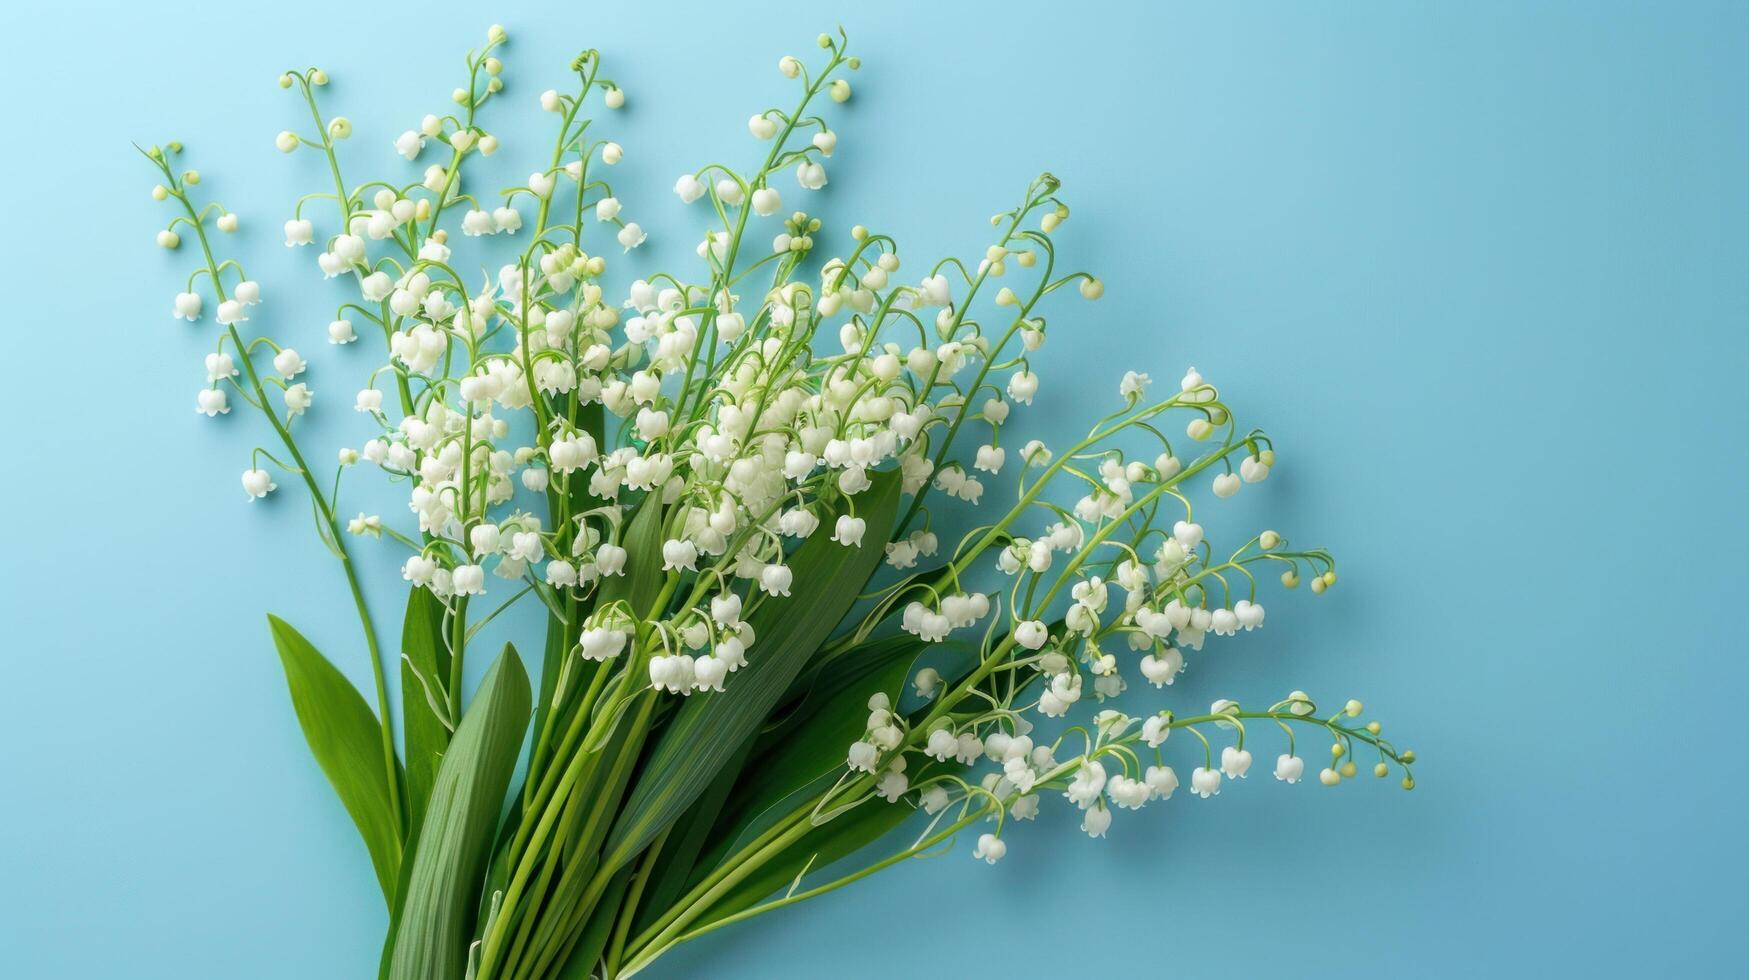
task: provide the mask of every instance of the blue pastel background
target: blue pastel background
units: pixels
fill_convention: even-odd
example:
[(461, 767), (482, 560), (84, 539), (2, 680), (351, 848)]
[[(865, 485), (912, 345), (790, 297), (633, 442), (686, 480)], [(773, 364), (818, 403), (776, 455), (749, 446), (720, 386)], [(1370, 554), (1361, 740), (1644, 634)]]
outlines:
[[(1076, 209), (1058, 242), (1109, 284), (1103, 304), (1061, 303), (1029, 433), (1059, 439), (1107, 404), (1125, 366), (1172, 380), (1194, 363), (1279, 442), (1277, 475), (1208, 518), (1231, 537), (1268, 523), (1339, 551), (1344, 583), (1327, 597), (1275, 596), (1266, 631), (1217, 644), (1169, 694), (1182, 707), (1303, 687), (1330, 701), (1359, 695), (1423, 761), (1415, 794), (1384, 784), (1282, 787), (1262, 771), (1209, 802), (1179, 799), (1118, 821), (1108, 842), (1086, 841), (1060, 807), (1012, 836), (1008, 860), (988, 869), (958, 850), (694, 944), (647, 974), (653, 977), (1228, 975), (1366, 976), (1721, 975), (1734, 968), (1746, 870), (1740, 709), (1746, 685), (1744, 392), (1749, 206), (1749, 8), (1731, 3), (1588, 3), (956, 4), (894, 0), (842, 14), (865, 59), (820, 210), (833, 230), (864, 220), (896, 234), (913, 257), (981, 249), (987, 218), (1048, 167)], [(628, 148), (619, 195), (652, 232), (653, 258), (681, 259), (699, 230), (668, 191), (674, 175), (709, 158), (753, 159), (745, 117), (787, 95), (774, 64), (832, 22), (820, 4), (377, 5), (310, 1), (292, 4), (51, 4), (9, 46), (7, 329), (0, 583), (0, 973), (19, 978), (362, 978), (372, 971), (385, 915), (360, 844), (301, 742), (262, 619), (268, 608), (299, 624), (361, 683), (368, 677), (340, 582), (294, 493), (248, 506), (236, 480), (259, 429), (241, 412), (214, 423), (191, 412), (210, 329), (168, 316), (188, 256), (150, 246), (164, 214), (128, 141), (185, 140), (211, 191), (243, 215), (236, 246), (268, 291), (261, 324), (306, 351), (318, 399), (309, 428), (322, 453), (359, 432), (348, 394), (371, 349), (331, 349), (320, 337), (331, 292), (277, 236), (292, 197), (327, 184), (316, 157), (275, 153), (273, 133), (308, 120), (273, 78), (313, 59), (333, 74), (330, 108), (353, 117), (352, 173), (404, 170), (388, 140), (446, 102), (465, 50), (494, 18), (509, 26), (509, 99), (488, 111), (507, 182), (548, 151), (551, 120), (532, 105), (581, 46), (600, 46), (632, 101), (602, 124)], [(393, 556), (367, 548), (367, 574), (390, 580)], [(398, 589), (372, 594), (391, 623)]]

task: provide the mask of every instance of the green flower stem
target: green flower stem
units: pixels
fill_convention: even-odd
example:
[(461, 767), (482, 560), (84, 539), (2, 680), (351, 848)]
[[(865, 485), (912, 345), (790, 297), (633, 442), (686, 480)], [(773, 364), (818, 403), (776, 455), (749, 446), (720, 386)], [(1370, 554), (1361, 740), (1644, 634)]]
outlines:
[[(562, 775), (557, 768), (549, 769), (523, 812), (524, 816), (513, 839), (509, 854), (512, 862), (522, 862), (533, 847), (537, 851), (561, 810), (548, 807), (553, 799), (565, 800), (579, 780), (588, 775), (581, 767), (599, 753), (582, 752), (574, 756)], [(561, 744), (560, 755), (567, 755), (580, 737), (609, 673), (604, 666), (597, 673), (576, 712)], [(527, 820), (527, 815), (538, 811), (542, 815), (539, 822), (531, 825)], [(520, 863), (517, 871), (523, 871)]]
[[(482, 938), (482, 952), (477, 977), (491, 977), (504, 945), (505, 933), (523, 895), (548, 836), (572, 801), (573, 793), (586, 773), (592, 778), (601, 760), (600, 747), (594, 750), (585, 749), (573, 755), (556, 791), (540, 806), (541, 816), (521, 853), (502, 902), (500, 916)], [(634, 724), (633, 733), (614, 760), (609, 782), (620, 780), (626, 767), (635, 759), (655, 704), (655, 697), (645, 697)], [(605, 834), (604, 813), (610, 807), (594, 806), (581, 837), (573, 837), (563, 851), (581, 850), (574, 844)], [(557, 840), (545, 854), (549, 864), (559, 858), (560, 851)], [(624, 676), (629, 679), (637, 666), (637, 658), (629, 657)], [(587, 718), (588, 710), (580, 710), (572, 725), (577, 730)], [(576, 867), (569, 864), (559, 886), (560, 892)], [(604, 717), (610, 720), (615, 717), (611, 708)], [(515, 958), (513, 949), (506, 965)], [(533, 917), (525, 919), (525, 930)], [(519, 932), (517, 946), (523, 940)]]
[[(542, 787), (534, 806), (525, 811), (512, 845), (511, 856), (517, 865), (508, 883), (498, 915), (482, 938), (482, 950), (478, 977), (489, 976), (511, 920), (534, 869), (535, 861), (580, 781), (593, 774), (592, 763), (598, 758), (599, 752), (581, 751), (572, 756), (555, 788)], [(572, 730), (580, 730), (588, 714), (586, 704), (573, 722)], [(540, 810), (538, 821), (529, 829), (528, 814)], [(558, 769), (550, 769), (549, 779)], [(605, 668), (597, 676), (605, 675)]]
[(645, 852), (638, 870), (622, 903), (615, 929), (605, 957), (605, 975), (611, 977), (619, 975), (618, 969), (631, 926), (649, 878), (670, 834), (673, 829), (672, 824), (656, 838)]
[[(550, 733), (558, 714), (558, 702), (564, 700), (555, 688), (555, 703), (549, 706), (547, 716), (531, 750), (530, 775), (525, 785), (525, 812), (539, 809), (552, 793), (555, 770), (545, 767), (545, 760), (541, 758), (541, 751), (551, 744)], [(556, 756), (566, 756), (573, 749), (587, 724), (594, 704), (604, 686), (610, 672), (604, 662), (597, 669), (561, 740)], [(523, 828), (519, 827), (518, 836), (524, 838)], [(517, 853), (520, 848), (518, 844), (512, 853)]]
[[(547, 173), (556, 175), (565, 149), (569, 141), (570, 128), (586, 97), (593, 87), (599, 68), (599, 58), (590, 58), (590, 71), (586, 74), (578, 73), (584, 83), (578, 97), (567, 110), (563, 117), (560, 134)], [(552, 197), (551, 193), (541, 197), (536, 220), (534, 239), (538, 241), (546, 229)], [(585, 191), (584, 180), (580, 178), (578, 182), (579, 205)]]
[(335, 185), (337, 200), (340, 206), (342, 222), (341, 227), (342, 233), (350, 233), (350, 222), (352, 215), (351, 198), (344, 184), (327, 124), (322, 117), (316, 102), (310, 81), (306, 74), (299, 73), (292, 76), (298, 80), (321, 139), (321, 146), (327, 159)]
[(688, 922), (708, 906), (705, 896), (721, 881), (777, 839), (785, 834), (799, 821), (806, 823), (808, 815), (831, 794), (812, 798), (769, 827), (705, 877), (633, 941), (631, 945), (634, 951), (648, 948), (677, 920), (685, 918)]
[[(837, 889), (931, 848), (989, 812), (982, 808), (914, 846), (838, 880), (750, 908), (689, 931), (684, 927), (708, 910), (718, 898), (814, 828), (810, 815), (835, 797), (858, 797), (873, 787), (873, 776), (865, 775), (803, 803), (766, 832), (738, 852), (632, 943), (632, 954), (618, 980), (634, 975), (671, 947), (721, 927)], [(1404, 768), (1411, 765), (1396, 748), (1364, 728), (1347, 728), (1334, 722), (1287, 711), (1241, 711), (1176, 718), (1167, 727), (1171, 729), (1189, 729), (1200, 735), (1194, 726), (1265, 718), (1281, 724), (1293, 722), (1327, 730), (1336, 738), (1351, 738), (1367, 743)], [(1097, 750), (1097, 755), (1142, 741), (1139, 731), (1109, 742)], [(1040, 789), (1079, 767), (1074, 761), (1059, 766), (1038, 784)], [(927, 732), (926, 725), (918, 725), (912, 732)]]
[[(972, 401), (993, 364), (990, 357), (985, 357), (976, 376), (932, 461), (932, 474), (939, 471), (962, 424), (973, 410)], [(956, 335), (966, 316), (973, 300), (990, 273), (986, 268), (978, 273), (961, 303), (948, 333), (949, 340)], [(902, 534), (919, 512), (931, 487), (927, 480), (897, 525), (896, 534)], [(1018, 230), (1020, 223), (1033, 207), (1031, 203), (1017, 211), (997, 245), (1005, 247)], [(1001, 351), (1031, 307), (1031, 302), (1020, 313), (1003, 338), (992, 351), (992, 357)], [(937, 364), (920, 394), (925, 400), (935, 387), (941, 370), (941, 365)]]
[[(465, 117), (457, 131), (472, 131), (478, 104), (485, 100), (473, 97), (478, 85), (479, 68), (484, 64), (485, 58), (500, 42), (490, 39), (488, 44), (478, 52), (479, 58), (469, 57), (469, 76), (468, 97), (465, 107)], [(465, 151), (454, 149), (452, 144), (451, 165), (445, 169), (445, 182), (443, 188), (437, 195), (431, 210), (430, 220), (425, 237), (429, 237), (438, 229), (441, 216), (449, 197), (449, 193), (455, 186)]]
[[(351, 196), (347, 191), (328, 126), (322, 116), (308, 74), (293, 72), (292, 76), (298, 83), (321, 137), (321, 147), (329, 165), (336, 191), (335, 197), (339, 207), (341, 221), (340, 232), (349, 235), (353, 213)], [(397, 371), (395, 375), (398, 395), (401, 401), (404, 415), (413, 415), (414, 403), (410, 385), (405, 374)], [(385, 340), (395, 332), (389, 326), (389, 313), (386, 301), (383, 305), (383, 315), (378, 321), (385, 329)]]
[(989, 808), (980, 808), (969, 813), (954, 823), (905, 849), (846, 876), (801, 892), (792, 892), (783, 897), (723, 917), (680, 935), (661, 947), (646, 951), (617, 974), (609, 973), (617, 980), (625, 980), (639, 972), (669, 949), (723, 927), (833, 891), (922, 853), (949, 839), (966, 827), (989, 814)]
[(447, 691), (449, 716), (460, 721), (462, 710), (462, 697), (464, 654), (467, 638), (466, 610), (468, 603), (466, 596), (458, 596), (453, 599), (452, 617), (451, 660)]
[[(712, 303), (687, 362), (687, 370), (680, 388), (674, 414), (677, 419), (686, 417), (684, 411), (686, 397), (691, 386), (693, 370), (698, 361), (698, 348), (714, 335), (714, 323), (717, 311), (714, 299), (717, 291), (728, 292), (734, 281), (732, 273), (748, 218), (752, 211), (751, 199), (747, 199), (739, 207), (735, 224), (719, 270), (714, 279), (710, 298)], [(842, 48), (833, 47), (833, 56), (816, 81), (806, 87), (797, 107), (786, 119), (782, 129), (772, 141), (772, 146), (753, 185), (763, 186), (789, 137), (811, 101), (826, 84), (832, 73), (844, 60)]]
[[(536, 937), (535, 947), (540, 953), (515, 971), (513, 979), (539, 976), (573, 941), (611, 881), (613, 874), (598, 866), (599, 858), (596, 852), (609, 830), (612, 816), (617, 815), (617, 804), (633, 765), (638, 761), (657, 699), (653, 692), (643, 692), (639, 697), (642, 703), (631, 729), (595, 799), (581, 835), (571, 839), (565, 853), (570, 860), (556, 890), (561, 905), (548, 908)], [(595, 866), (595, 871), (576, 904), (566, 907), (567, 884), (581, 868)], [(589, 861), (577, 860), (580, 855), (589, 855)], [(482, 968), (480, 976), (488, 976)]]
[[(521, 344), (523, 373), (536, 417), (536, 444), (544, 451), (550, 448), (552, 435), (545, 410), (545, 401), (538, 388), (530, 350), (526, 340)], [(598, 59), (591, 59), (591, 68), (587, 75), (580, 74), (584, 81), (582, 90), (565, 113), (548, 172), (556, 174), (568, 142), (571, 126), (593, 84), (599, 65)], [(525, 298), (530, 293), (528, 259), (542, 239), (546, 229), (552, 197), (551, 193), (541, 197), (531, 245), (520, 264)], [(540, 774), (540, 767), (550, 736), (554, 711), (549, 707), (546, 723), (536, 734), (531, 750), (525, 786), (532, 788)], [(569, 520), (570, 498), (568, 484), (562, 492), (557, 484), (548, 491), (548, 511), (556, 533), (565, 527)], [(576, 621), (574, 600), (567, 600), (567, 607), (573, 614), (570, 623), (561, 622), (549, 616), (548, 629), (561, 631), (563, 650), (569, 651)], [(525, 299), (521, 316), (522, 336), (527, 337), (527, 312), (530, 304)], [(578, 196), (580, 213), (585, 181), (579, 179)], [(598, 677), (605, 677), (604, 670), (598, 672)], [(581, 228), (579, 218), (578, 236), (580, 241)]]
[[(628, 965), (628, 971), (639, 971), (664, 950), (677, 942), (682, 930), (730, 890), (765, 864), (802, 839), (815, 826), (806, 816), (813, 808), (807, 806), (785, 822), (783, 829), (774, 836), (765, 835), (766, 842), (744, 860), (724, 863), (728, 870), (712, 876), (717, 879), (693, 899), (675, 915), (673, 910), (665, 916), (666, 926), (660, 921), (644, 933), (634, 945), (639, 951)], [(658, 930), (653, 937), (645, 940), (652, 930)], [(753, 845), (740, 852), (745, 854)]]
[[(987, 531), (959, 557), (942, 568), (932, 584), (921, 586), (933, 590), (955, 582), (990, 545), (1007, 533), (1007, 529), (1034, 503), (1051, 481), (1075, 456), (1132, 423), (1163, 412), (1177, 403), (1175, 399), (1160, 404), (1133, 418), (1125, 420), (1103, 430), (1097, 429), (1051, 462), (1008, 512), (988, 527)], [(880, 606), (854, 631), (826, 648), (820, 663), (830, 663), (862, 642), (891, 611), (891, 605)], [(1208, 468), (1245, 444), (1243, 440), (1229, 441), (1223, 447), (1204, 456), (1162, 484), (1163, 489), (1175, 488), (1187, 478)]]
[[(327, 526), (356, 607), (370, 658), (378, 707), (378, 717), (390, 803), (401, 832), (405, 832), (408, 818), (401, 795), (399, 767), (395, 747), (382, 654), (377, 639), (373, 621), (343, 535), (341, 526), (288, 428), (269, 407), (268, 395), (237, 328), (234, 324), (225, 327), (240, 355), (239, 359), (262, 412), (289, 454), (296, 470), (305, 483), (323, 523)], [(166, 176), (171, 192), (185, 209), (195, 230), (218, 300), (222, 304), (227, 298), (208, 236), (189, 198), (161, 152), (152, 158)]]

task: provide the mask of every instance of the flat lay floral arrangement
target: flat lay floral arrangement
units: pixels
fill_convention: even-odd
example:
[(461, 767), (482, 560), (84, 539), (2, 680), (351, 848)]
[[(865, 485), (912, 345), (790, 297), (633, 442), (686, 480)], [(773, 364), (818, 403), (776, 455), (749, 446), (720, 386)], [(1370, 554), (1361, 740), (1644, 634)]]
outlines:
[[(379, 143), (387, 177), (349, 183), (338, 151), (354, 128), (325, 107), (320, 68), (282, 74), (299, 122), (276, 138), (281, 151), (320, 154), (334, 183), (298, 200), (282, 232), (342, 298), (306, 337), (255, 336), (250, 315), (283, 287), (262, 287), (222, 247), (243, 219), (205, 199), (178, 143), (145, 148), (172, 216), (157, 241), (199, 259), (171, 305), (177, 318), (217, 323), (195, 407), (204, 417), (252, 416), (263, 435), (240, 477), (246, 499), (299, 493), (348, 586), (363, 641), (333, 659), (368, 658), (373, 689), (362, 693), (288, 622), (268, 620), (307, 743), (361, 834), (390, 914), (379, 974), (400, 980), (627, 977), (697, 935), (834, 890), (905, 859), (956, 849), (978, 861), (1025, 860), (1025, 823), (1048, 801), (1075, 807), (1088, 836), (1106, 837), (1117, 811), (1217, 795), (1262, 757), (1277, 781), (1335, 786), (1367, 772), (1412, 787), (1413, 753), (1395, 748), (1353, 700), (1323, 706), (1296, 690), (1267, 705), (1161, 706), (1138, 718), (1099, 706), (1134, 682), (1163, 690), (1216, 639), (1265, 624), (1261, 585), (1325, 591), (1338, 583), (1332, 556), (1264, 528), (1218, 550), (1198, 519), (1203, 507), (1268, 477), (1277, 456), (1266, 434), (1241, 427), (1214, 385), (1192, 369), (1170, 387), (1134, 370), (1097, 387), (1085, 436), (1069, 446), (1004, 440), (1004, 426), (1040, 390), (1039, 353), (1054, 333), (1083, 331), (1104, 284), (1060, 267), (1051, 234), (1070, 216), (1054, 176), (1040, 175), (996, 218), (983, 255), (924, 261), (872, 226), (830, 230), (797, 206), (825, 188), (839, 138), (826, 113), (849, 98), (858, 61), (842, 32), (819, 36), (817, 57), (779, 59), (797, 99), (748, 119), (764, 158), (745, 171), (714, 163), (678, 178), (673, 191), (710, 223), (690, 272), (639, 269), (640, 204), (614, 196), (613, 172), (636, 157), (602, 132), (627, 97), (596, 50), (577, 56), (571, 88), (522, 98), (555, 118), (552, 147), (500, 147), (489, 120), (502, 96), (505, 31), (494, 26), (445, 107)], [(362, 547), (398, 550), (406, 604), (397, 620), (374, 615), (352, 555)], [(299, 439), (306, 412), (343, 410), (347, 399), (381, 430), (362, 445), (318, 450)], [(517, 602), (544, 606), (544, 632), (499, 651), (479, 650), (478, 631)], [(490, 194), (466, 178), (476, 157), (514, 150), (534, 162), (525, 184)], [(346, 484), (367, 477), (404, 487), (407, 512), (348, 516)], [(462, 689), (468, 657), (494, 657), (471, 698)]]

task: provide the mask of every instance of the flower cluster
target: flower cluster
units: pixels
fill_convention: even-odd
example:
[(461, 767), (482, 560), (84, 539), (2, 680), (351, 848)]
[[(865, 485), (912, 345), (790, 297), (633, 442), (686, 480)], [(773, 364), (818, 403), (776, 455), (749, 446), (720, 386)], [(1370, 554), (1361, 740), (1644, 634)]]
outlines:
[[(276, 472), (306, 486), (321, 536), (353, 577), (347, 537), (365, 536), (403, 550), (401, 577), (440, 607), (452, 676), (420, 678), (456, 719), (471, 602), (532, 596), (550, 611), (554, 711), (572, 721), (538, 728), (509, 886), (494, 899), (474, 963), (480, 977), (538, 975), (550, 963), (507, 931), (531, 882), (549, 880), (567, 858), (538, 844), (574, 789), (553, 774), (589, 762), (617, 730), (631, 753), (680, 699), (737, 697), (737, 672), (766, 656), (753, 623), (796, 597), (801, 555), (874, 553), (867, 599), (819, 659), (828, 671), (880, 637), (912, 637), (916, 651), (969, 649), (970, 667), (921, 666), (908, 673), (921, 708), (901, 711), (896, 692), (871, 695), (863, 734), (848, 747), (837, 783), (810, 805), (817, 816), (865, 805), (916, 805), (933, 819), (915, 853), (980, 820), (994, 821), (972, 853), (991, 864), (1005, 856), (1004, 821), (1031, 818), (1051, 795), (1079, 808), (1087, 834), (1105, 836), (1115, 809), (1137, 809), (1177, 792), (1180, 778), (1158, 753), (1172, 731), (1188, 729), (1205, 748), (1188, 790), (1205, 799), (1251, 769), (1245, 723), (1267, 719), (1289, 733), (1276, 778), (1300, 780), (1293, 726), (1320, 728), (1334, 740), (1327, 785), (1357, 774), (1356, 746), (1377, 750), (1379, 772), (1414, 760), (1380, 738), (1378, 723), (1353, 728), (1358, 702), (1324, 719), (1300, 691), (1259, 713), (1219, 701), (1204, 715), (1130, 717), (1108, 709), (1049, 741), (1034, 726), (1123, 693), (1131, 676), (1164, 689), (1208, 640), (1264, 626), (1259, 573), (1321, 593), (1338, 582), (1332, 556), (1264, 529), (1229, 552), (1215, 550), (1190, 501), (1193, 486), (1225, 499), (1270, 475), (1277, 453), (1264, 432), (1240, 428), (1216, 387), (1193, 368), (1162, 398), (1137, 370), (1118, 378), (1111, 410), (1070, 446), (1004, 442), (1005, 426), (1039, 394), (1049, 299), (1071, 287), (1085, 302), (1101, 299), (1105, 284), (1087, 272), (1059, 273), (1053, 234), (1071, 215), (1049, 173), (1032, 181), (977, 259), (912, 264), (892, 238), (861, 225), (835, 236), (804, 205), (827, 186), (840, 135), (810, 105), (852, 97), (845, 39), (822, 35), (823, 66), (785, 56), (778, 67), (801, 88), (794, 109), (764, 108), (747, 121), (764, 159), (747, 172), (713, 163), (674, 180), (680, 206), (706, 211), (697, 276), (650, 270), (612, 288), (608, 268), (648, 240), (611, 186), (625, 149), (593, 131), (586, 104), (619, 109), (627, 97), (592, 49), (573, 61), (574, 86), (529, 100), (558, 118), (554, 141), (526, 182), (495, 196), (470, 190), (470, 163), (504, 149), (481, 110), (506, 92), (495, 27), (451, 102), (385, 143), (419, 171), (348, 186), (337, 151), (352, 123), (321, 112), (322, 70), (289, 71), (280, 82), (303, 97), (316, 128), (278, 134), (280, 150), (321, 153), (334, 177), (332, 192), (306, 195), (283, 226), (286, 246), (313, 249), (317, 271), (344, 291), (324, 334), (338, 348), (377, 335), (383, 346), (352, 403), (375, 433), (339, 451), (335, 479), (318, 478), (297, 438), (297, 421), (318, 404), (299, 350), (242, 332), (263, 292), (235, 260), (217, 258), (209, 231), (235, 231), (237, 215), (193, 200), (199, 174), (175, 169), (176, 143), (146, 151), (164, 178), (153, 194), (181, 208), (158, 238), (169, 249), (192, 231), (205, 259), (171, 303), (175, 317), (198, 322), (211, 294), (219, 327), (196, 410), (217, 418), (239, 397), (265, 417), (275, 442), (256, 451), (241, 481), (250, 500), (277, 492)], [(340, 518), (341, 475), (367, 466), (405, 490), (407, 515)], [(629, 939), (622, 964), (633, 970), (688, 934), (700, 913), (689, 905)], [(988, 516), (954, 542), (932, 505), (951, 500)], [(358, 607), (384, 696), (382, 659), (362, 597)], [(457, 249), (497, 256), (471, 278)], [(1236, 733), (1217, 762), (1205, 727)], [(380, 703), (392, 783), (396, 781), (386, 702)], [(1001, 586), (980, 592), (967, 584), (984, 572)]]

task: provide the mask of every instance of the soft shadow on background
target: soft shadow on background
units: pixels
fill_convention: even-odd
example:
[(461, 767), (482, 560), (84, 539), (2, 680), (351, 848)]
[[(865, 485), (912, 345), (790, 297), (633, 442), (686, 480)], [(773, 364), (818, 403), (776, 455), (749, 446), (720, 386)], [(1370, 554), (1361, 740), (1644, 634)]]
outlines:
[[(913, 272), (938, 255), (980, 253), (991, 213), (1010, 207), (1038, 170), (1058, 173), (1075, 214), (1058, 239), (1066, 263), (1106, 278), (1102, 304), (1057, 303), (1039, 398), (1014, 433), (1060, 442), (1110, 406), (1125, 367), (1171, 382), (1193, 363), (1278, 444), (1276, 475), (1205, 518), (1235, 542), (1267, 525), (1338, 552), (1343, 581), (1329, 596), (1273, 595), (1268, 629), (1210, 647), (1164, 701), (1182, 710), (1225, 696), (1263, 702), (1298, 686), (1329, 702), (1358, 695), (1420, 759), (1421, 787), (1277, 785), (1266, 765), (1210, 802), (1179, 798), (1118, 819), (1107, 842), (1087, 841), (1060, 805), (1011, 835), (1008, 859), (989, 869), (960, 849), (696, 943), (651, 969), (649, 977), (873, 977), (914, 970), (983, 975), (1175, 970), (1183, 975), (1438, 976), (1726, 972), (1745, 862), (1737, 700), (1748, 679), (1741, 554), (1749, 137), (1741, 5), (1268, 3), (1237, 12), (1192, 5), (887, 3), (844, 15), (862, 57), (826, 194), (806, 200), (839, 236), (858, 220), (898, 236)], [(275, 152), (274, 133), (309, 120), (275, 75), (314, 61), (333, 75), (328, 107), (355, 120), (350, 174), (414, 174), (388, 143), (446, 98), (491, 20), (508, 26), (508, 97), (484, 116), (505, 142), (494, 173), (518, 182), (550, 148), (552, 119), (534, 106), (580, 47), (600, 47), (631, 101), (600, 124), (628, 148), (615, 190), (653, 235), (648, 260), (687, 263), (702, 220), (668, 193), (675, 175), (712, 159), (753, 160), (746, 116), (790, 97), (774, 65), (833, 23), (818, 5), (458, 5), (446, 15), (309, 1), (293, 5), (53, 5), (13, 47), (6, 265), (13, 276), (2, 504), (7, 518), (0, 687), (0, 916), (9, 976), (347, 978), (373, 971), (385, 916), (363, 850), (300, 739), (262, 614), (284, 614), (361, 681), (368, 675), (343, 588), (295, 493), (248, 506), (236, 479), (260, 430), (242, 413), (212, 423), (191, 411), (211, 326), (172, 321), (168, 308), (189, 260), (150, 245), (164, 214), (128, 141), (184, 140), (213, 193), (243, 216), (236, 244), (267, 292), (260, 325), (305, 351), (318, 398), (308, 426), (321, 452), (361, 436), (349, 395), (376, 345), (331, 349), (321, 335), (335, 291), (277, 234), (295, 196), (327, 186), (317, 156)], [(392, 582), (393, 553), (364, 547), (369, 580)], [(391, 624), (399, 589), (372, 595)], [(401, 514), (391, 494), (352, 505)]]

